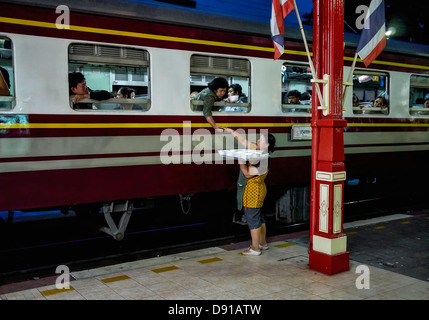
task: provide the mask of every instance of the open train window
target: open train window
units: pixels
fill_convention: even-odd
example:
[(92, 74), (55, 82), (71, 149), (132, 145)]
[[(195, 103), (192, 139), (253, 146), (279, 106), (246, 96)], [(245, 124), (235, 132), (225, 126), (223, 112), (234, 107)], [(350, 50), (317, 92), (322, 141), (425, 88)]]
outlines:
[(228, 90), (222, 101), (215, 102), (212, 111), (229, 112), (249, 112), (251, 107), (250, 90), (250, 62), (246, 59), (229, 58), (216, 56), (192, 55), (190, 61), (190, 101), (191, 111), (203, 111), (204, 102), (199, 97), (198, 93), (207, 88), (209, 83), (214, 79), (218, 77), (225, 78), (228, 82), (229, 86), (235, 88), (239, 94), (234, 94), (239, 96), (237, 102), (228, 102), (224, 100), (228, 97)]
[(9, 38), (0, 36), (0, 111), (12, 109), (15, 105), (14, 73), (13, 64), (13, 55), (12, 42)]
[[(79, 43), (69, 45), (69, 74), (81, 74), (85, 79), (87, 87), (92, 91), (89, 99), (80, 100), (79, 103), (74, 103), (72, 98), (70, 104), (73, 109), (108, 110), (116, 111), (120, 112), (126, 110), (146, 111), (150, 109), (150, 104), (149, 53), (145, 50), (133, 48), (98, 45)], [(70, 96), (76, 91), (72, 92), (72, 85), (69, 80)]]
[(312, 111), (311, 99), (312, 95), (312, 85), (311, 81), (312, 77), (311, 71), (309, 67), (303, 66), (291, 65), (287, 63), (283, 63), (281, 71), (282, 93), (282, 112), (287, 113), (296, 113), (297, 116), (308, 116)]
[(429, 76), (419, 75), (411, 75), (410, 80), (410, 96), (409, 109), (411, 115), (429, 115)]
[(363, 70), (355, 70), (353, 76), (353, 114), (376, 114), (385, 115), (389, 114), (389, 105), (388, 92), (389, 74), (382, 72)]

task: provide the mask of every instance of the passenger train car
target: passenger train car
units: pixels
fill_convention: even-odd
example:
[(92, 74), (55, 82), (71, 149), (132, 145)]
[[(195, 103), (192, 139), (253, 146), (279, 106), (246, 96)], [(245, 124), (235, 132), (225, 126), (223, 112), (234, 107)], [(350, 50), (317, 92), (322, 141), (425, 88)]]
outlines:
[[(226, 149), (227, 138), (214, 132), (204, 118), (199, 103), (190, 101), (190, 93), (204, 89), (215, 76), (225, 77), (231, 83), (240, 83), (243, 89), (242, 103), (230, 104), (222, 102), (216, 104), (213, 114), (216, 124), (242, 130), (255, 140), (262, 129), (273, 133), (277, 140), (277, 149), (271, 156), (271, 173), (267, 179), (268, 186), (296, 186), (310, 181), (311, 138), (302, 129), (309, 128), (311, 117), (311, 78), (302, 40), (297, 30), (291, 27), (286, 29), (285, 54), (274, 62), (268, 23), (255, 22), (213, 15), (194, 14), (189, 11), (128, 2), (120, 5), (112, 1), (103, 1), (104, 6), (86, 8), (87, 1), (73, 1), (65, 10), (50, 1), (41, 1), (38, 6), (29, 1), (11, 1), (0, 3), (0, 66), (9, 72), (10, 96), (0, 96), (0, 211), (77, 206), (123, 200), (235, 189), (238, 172), (238, 164), (222, 162), (217, 153), (217, 149)], [(387, 48), (367, 69), (358, 61), (353, 78), (354, 86), (344, 104), (344, 117), (347, 121), (344, 133), (347, 179), (367, 177), (394, 177), (408, 182), (402, 188), (411, 188), (428, 174), (429, 152), (429, 109), (425, 109), (422, 102), (429, 93), (429, 51), (427, 46), (401, 43), (389, 40)], [(90, 101), (93, 109), (74, 109), (69, 99), (68, 76), (72, 72), (83, 72), (89, 88), (116, 92), (121, 87), (132, 87), (136, 92), (136, 99), (112, 99), (105, 101)], [(348, 77), (357, 39), (346, 36), (344, 79)], [(287, 93), (297, 89), (303, 96), (299, 107), (288, 102)], [(388, 98), (388, 108), (374, 108), (371, 103), (379, 94)], [(168, 148), (173, 140), (180, 144), (180, 149)], [(70, 8), (69, 25), (65, 14)], [(311, 28), (307, 32), (311, 41)]]

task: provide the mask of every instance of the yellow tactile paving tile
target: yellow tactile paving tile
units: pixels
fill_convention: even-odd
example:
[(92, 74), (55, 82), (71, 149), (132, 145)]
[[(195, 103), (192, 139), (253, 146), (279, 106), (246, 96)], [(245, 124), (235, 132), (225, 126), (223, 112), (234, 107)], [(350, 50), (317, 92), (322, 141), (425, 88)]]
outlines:
[(118, 276), (104, 279), (100, 280), (104, 283), (107, 283), (119, 281), (123, 280), (130, 279), (130, 277), (125, 275), (120, 275), (122, 276)]
[(49, 296), (52, 295), (69, 291), (73, 291), (74, 289), (71, 285), (69, 288), (57, 289), (58, 288), (49, 290), (41, 291), (41, 294), (45, 296)]

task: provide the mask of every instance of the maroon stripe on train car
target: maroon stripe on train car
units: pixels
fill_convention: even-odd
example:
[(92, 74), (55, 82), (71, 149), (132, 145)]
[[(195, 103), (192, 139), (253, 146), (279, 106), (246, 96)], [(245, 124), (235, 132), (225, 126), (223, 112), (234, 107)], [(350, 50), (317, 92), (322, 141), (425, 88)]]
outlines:
[[(348, 126), (344, 128), (344, 132), (391, 132), (424, 131), (429, 131), (429, 127), (426, 125), (429, 124), (429, 119), (407, 118), (373, 118), (355, 117), (353, 118), (345, 118), (348, 124), (374, 124), (371, 126)], [(413, 126), (415, 125), (423, 125), (425, 126)], [(377, 126), (378, 123), (381, 126)], [(385, 123), (388, 126), (384, 126)], [(394, 126), (399, 125), (401, 126)]]
[[(56, 170), (4, 173), (0, 175), (0, 210), (7, 210), (28, 209), (42, 207), (58, 206), (123, 199), (189, 193), (206, 192), (229, 189), (235, 189), (239, 170), (237, 164), (171, 164), (169, 165), (157, 165)], [(422, 166), (429, 162), (429, 154), (426, 150), (419, 152), (398, 152), (358, 154), (345, 155), (346, 170), (348, 179), (358, 178), (362, 174), (373, 172), (376, 176), (391, 175), (420, 176)], [(310, 173), (311, 157), (273, 158), (270, 162), (270, 171), (266, 181), (268, 186), (277, 185), (293, 185), (297, 183), (305, 183), (310, 181)]]
[[(21, 162), (48, 161), (65, 160), (99, 159), (133, 157), (146, 157), (161, 156), (168, 157), (174, 155), (190, 155), (194, 154), (194, 151), (169, 151), (165, 152), (146, 152), (124, 153), (95, 154), (68, 155), (48, 156), (36, 156), (22, 157), (0, 158), (0, 163)], [(276, 148), (276, 151), (289, 150), (300, 150), (311, 149), (311, 146), (303, 146), (299, 147), (282, 147)], [(199, 150), (198, 153), (202, 152), (205, 154), (217, 154), (217, 149), (209, 150)]]
[[(172, 164), (168, 165), (155, 165), (139, 166), (57, 170), (38, 171), (7, 173), (0, 174), (0, 210), (12, 210), (67, 205), (123, 199), (203, 192), (231, 189), (235, 189), (238, 176), (239, 168), (237, 164)], [(286, 161), (279, 159), (272, 159), (270, 163), (271, 169), (276, 174), (268, 174), (267, 185), (286, 183), (295, 181), (304, 182), (310, 178), (310, 157), (295, 157)]]

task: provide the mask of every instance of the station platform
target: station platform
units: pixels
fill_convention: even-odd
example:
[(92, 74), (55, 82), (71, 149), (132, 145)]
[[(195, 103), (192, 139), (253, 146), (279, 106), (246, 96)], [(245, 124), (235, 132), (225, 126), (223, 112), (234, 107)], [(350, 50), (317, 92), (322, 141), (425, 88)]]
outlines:
[[(407, 214), (399, 214), (344, 224), (344, 231), (347, 235), (347, 247), (350, 253), (350, 271), (329, 276), (309, 269), (308, 262), (308, 231), (269, 237), (269, 249), (264, 251), (260, 256), (246, 256), (239, 254), (249, 246), (249, 242), (244, 242), (175, 254), (70, 273), (70, 288), (57, 289), (56, 282), (58, 275), (41, 279), (0, 286), (0, 296), (2, 300), (202, 300), (406, 300), (429, 300), (429, 210)], [(358, 266), (367, 266), (368, 273), (368, 288), (363, 287)], [(176, 308), (170, 311), (180, 313), (180, 304), (170, 304)]]

